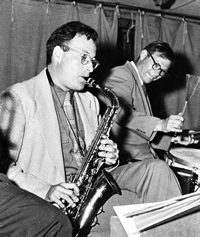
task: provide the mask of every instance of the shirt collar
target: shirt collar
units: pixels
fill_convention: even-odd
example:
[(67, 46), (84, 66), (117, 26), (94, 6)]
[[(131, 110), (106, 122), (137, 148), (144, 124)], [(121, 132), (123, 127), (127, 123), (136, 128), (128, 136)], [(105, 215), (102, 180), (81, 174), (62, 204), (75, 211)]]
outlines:
[(140, 82), (143, 87), (144, 82), (142, 80), (140, 76), (137, 68), (134, 62), (132, 61), (130, 62), (133, 67), (135, 70), (138, 76)]
[(56, 85), (54, 83), (54, 88), (57, 95), (61, 103), (62, 104), (63, 104), (65, 99), (66, 93), (66, 92)]

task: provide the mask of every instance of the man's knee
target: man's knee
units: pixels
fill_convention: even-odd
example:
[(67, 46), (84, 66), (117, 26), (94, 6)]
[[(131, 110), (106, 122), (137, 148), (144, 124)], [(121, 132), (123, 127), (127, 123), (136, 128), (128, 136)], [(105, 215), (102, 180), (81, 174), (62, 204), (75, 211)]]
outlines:
[(146, 164), (146, 166), (150, 169), (152, 169), (152, 172), (163, 172), (167, 173), (172, 171), (171, 170), (170, 168), (166, 162), (158, 159), (147, 159), (149, 160), (145, 160)]
[[(57, 209), (57, 208), (53, 206), (49, 206), (46, 210), (46, 208), (42, 209), (44, 210), (42, 217), (40, 215), (41, 221), (42, 221), (44, 226), (42, 227), (44, 227), (46, 223), (47, 230), (46, 236), (57, 236), (61, 237), (72, 236), (72, 225), (68, 217), (61, 211), (63, 210)], [(50, 230), (48, 230), (48, 225), (51, 226)]]

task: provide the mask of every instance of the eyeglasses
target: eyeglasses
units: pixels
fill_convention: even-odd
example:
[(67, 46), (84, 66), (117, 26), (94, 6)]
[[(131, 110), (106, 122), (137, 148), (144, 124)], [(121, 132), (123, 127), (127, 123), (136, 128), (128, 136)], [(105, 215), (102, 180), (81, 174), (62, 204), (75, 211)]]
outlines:
[(160, 64), (156, 62), (154, 58), (151, 53), (147, 50), (147, 51), (149, 54), (153, 62), (152, 69), (154, 70), (158, 70), (159, 72), (159, 76), (163, 77), (167, 75), (167, 70), (164, 70), (162, 69)]
[(62, 46), (63, 51), (65, 52), (69, 50), (70, 50), (79, 54), (80, 54), (81, 58), (81, 61), (82, 65), (86, 65), (90, 63), (91, 62), (93, 66), (93, 69), (96, 69), (100, 64), (96, 59), (91, 57), (89, 54), (81, 52), (72, 48), (68, 46), (64, 45), (65, 46)]

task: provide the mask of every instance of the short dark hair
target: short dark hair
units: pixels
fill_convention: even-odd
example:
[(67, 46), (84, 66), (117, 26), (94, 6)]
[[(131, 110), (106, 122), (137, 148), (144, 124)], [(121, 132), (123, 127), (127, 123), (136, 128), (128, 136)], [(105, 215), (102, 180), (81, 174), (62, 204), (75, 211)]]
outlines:
[(161, 57), (165, 58), (171, 61), (173, 65), (174, 61), (174, 59), (175, 57), (172, 49), (168, 43), (160, 41), (155, 41), (147, 45), (144, 49), (145, 49), (150, 53), (152, 54), (156, 52), (159, 52)]
[(61, 26), (55, 30), (47, 41), (46, 48), (47, 52), (46, 53), (46, 65), (49, 65), (52, 61), (52, 56), (53, 50), (57, 45), (62, 47), (63, 43), (67, 42), (74, 38), (77, 34), (82, 35), (86, 35), (86, 36), (88, 40), (91, 39), (94, 41), (96, 41), (98, 36), (97, 32), (91, 27), (78, 21), (71, 21), (73, 22), (66, 23)]

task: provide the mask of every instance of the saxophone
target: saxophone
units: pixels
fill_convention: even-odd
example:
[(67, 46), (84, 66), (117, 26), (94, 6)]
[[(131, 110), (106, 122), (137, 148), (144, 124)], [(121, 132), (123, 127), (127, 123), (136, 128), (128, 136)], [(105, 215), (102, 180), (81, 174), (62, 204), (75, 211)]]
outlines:
[(98, 157), (98, 150), (102, 136), (104, 135), (108, 136), (112, 125), (112, 121), (113, 117), (116, 113), (119, 107), (119, 102), (116, 96), (110, 89), (106, 88), (102, 88), (97, 84), (95, 82), (93, 78), (89, 78), (86, 83), (89, 87), (93, 87), (98, 89), (111, 101), (111, 106), (108, 106), (106, 110), (90, 146), (83, 161), (76, 174), (72, 181), (74, 183), (78, 186), (80, 191), (79, 200), (74, 207), (66, 207), (63, 212), (70, 218), (73, 228), (73, 237), (83, 237), (87, 236), (90, 231), (95, 218), (99, 213), (102, 206), (112, 195), (117, 194), (121, 195), (121, 191), (119, 187), (114, 179), (111, 174), (105, 171), (103, 167), (104, 163), (104, 159)]

